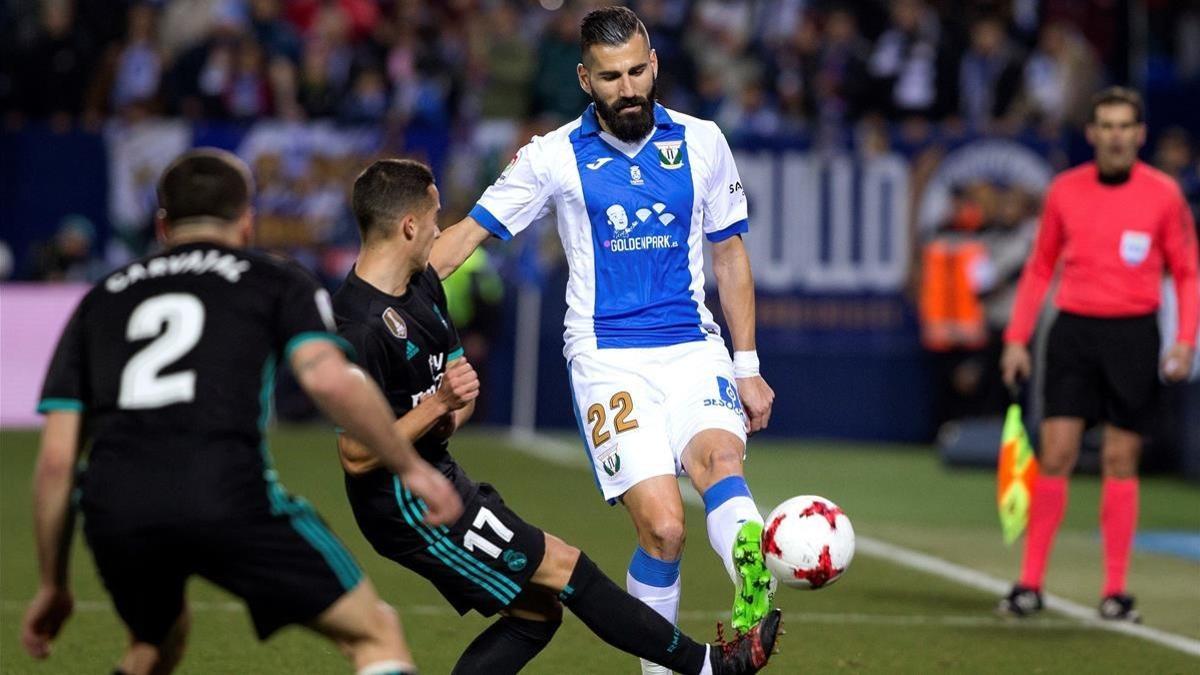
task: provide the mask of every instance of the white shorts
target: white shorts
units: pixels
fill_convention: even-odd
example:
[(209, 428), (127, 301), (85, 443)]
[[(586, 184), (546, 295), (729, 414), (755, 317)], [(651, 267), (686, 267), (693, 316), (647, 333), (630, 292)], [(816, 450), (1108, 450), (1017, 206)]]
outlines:
[(683, 474), (681, 455), (692, 438), (705, 429), (723, 429), (735, 435), (745, 445), (746, 437), (743, 413), (734, 378), (732, 362), (722, 341), (705, 340), (663, 347), (606, 349), (577, 354), (568, 364), (575, 414), (603, 498), (612, 503), (635, 484), (653, 476)]

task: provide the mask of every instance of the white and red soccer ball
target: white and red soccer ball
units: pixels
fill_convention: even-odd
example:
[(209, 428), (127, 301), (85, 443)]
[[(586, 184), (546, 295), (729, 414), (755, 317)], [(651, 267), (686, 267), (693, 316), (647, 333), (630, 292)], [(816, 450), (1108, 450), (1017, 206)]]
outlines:
[(855, 536), (850, 520), (835, 503), (818, 496), (805, 495), (791, 498), (776, 507), (766, 519), (762, 543), (766, 566), (784, 585), (798, 589), (815, 590), (832, 584), (847, 570), (853, 558), (855, 547)]

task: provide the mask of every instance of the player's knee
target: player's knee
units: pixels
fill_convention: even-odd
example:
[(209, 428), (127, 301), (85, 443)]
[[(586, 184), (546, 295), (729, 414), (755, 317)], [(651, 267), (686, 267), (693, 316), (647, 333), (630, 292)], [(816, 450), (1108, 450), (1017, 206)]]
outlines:
[(547, 533), (545, 537), (545, 549), (541, 563), (534, 576), (534, 580), (554, 588), (564, 587), (569, 582), (581, 553), (579, 549), (554, 536)]
[(1137, 463), (1136, 456), (1119, 455), (1107, 453), (1102, 456), (1102, 473), (1105, 477), (1112, 478), (1124, 479), (1136, 477), (1137, 473)]
[(1076, 462), (1079, 451), (1077, 447), (1071, 447), (1065, 444), (1046, 443), (1043, 447), (1039, 457), (1039, 471), (1045, 475), (1057, 477), (1070, 475)]
[(647, 542), (650, 546), (648, 552), (661, 559), (668, 560), (676, 559), (682, 551), (686, 536), (686, 529), (682, 520), (668, 517), (654, 519), (645, 530)]
[(388, 646), (399, 642), (402, 629), (398, 612), (389, 604), (381, 600), (375, 603), (374, 614), (374, 620), (371, 625), (371, 641), (379, 645)]
[(727, 445), (722, 445), (712, 451), (709, 463), (713, 480), (719, 480), (732, 475), (740, 475), (742, 471), (743, 456), (744, 452), (741, 447), (731, 447)]

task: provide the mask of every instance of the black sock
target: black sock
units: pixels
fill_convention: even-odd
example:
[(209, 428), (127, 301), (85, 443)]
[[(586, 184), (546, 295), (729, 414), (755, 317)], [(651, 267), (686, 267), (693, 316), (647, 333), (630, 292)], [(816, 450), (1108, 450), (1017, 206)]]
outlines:
[(707, 645), (695, 642), (643, 602), (625, 592), (606, 576), (585, 554), (581, 553), (567, 586), (558, 597), (593, 633), (612, 646), (680, 673), (691, 674), (699, 673), (704, 665), (707, 653)]
[(561, 622), (536, 621), (506, 616), (500, 618), (473, 640), (461, 656), (451, 675), (470, 675), (478, 673), (498, 674), (517, 673), (549, 643)]

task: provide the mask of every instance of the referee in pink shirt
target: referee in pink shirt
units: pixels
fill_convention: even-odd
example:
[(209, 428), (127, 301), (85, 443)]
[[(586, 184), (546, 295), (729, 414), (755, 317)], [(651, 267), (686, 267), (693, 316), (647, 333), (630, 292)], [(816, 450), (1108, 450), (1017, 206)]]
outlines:
[[(1024, 268), (1000, 363), (1005, 381), (1011, 386), (1030, 375), (1031, 357), (1027, 346), (1052, 277), (1061, 267), (1059, 287), (1054, 300), (1059, 312), (1048, 337), (1045, 360), (1044, 417), (1040, 431), (1040, 474), (1034, 486), (1020, 579), (1000, 604), (1001, 612), (1024, 617), (1041, 610), (1044, 572), (1067, 501), (1068, 478), (1078, 458), (1083, 431), (1091, 424), (1104, 421), (1100, 518), (1106, 579), (1098, 612), (1103, 619), (1137, 622), (1141, 619), (1124, 587), (1138, 512), (1137, 465), (1144, 435), (1152, 427), (1158, 406), (1160, 379), (1170, 383), (1187, 379), (1193, 361), (1200, 308), (1196, 230), (1190, 210), (1174, 180), (1136, 159), (1146, 135), (1141, 97), (1133, 90), (1114, 86), (1095, 96), (1086, 135), (1095, 152), (1095, 160), (1059, 174), (1049, 187), (1033, 253)], [(1178, 301), (1179, 327), (1173, 345), (1161, 361), (1157, 312), (1164, 269), (1173, 276)]]

